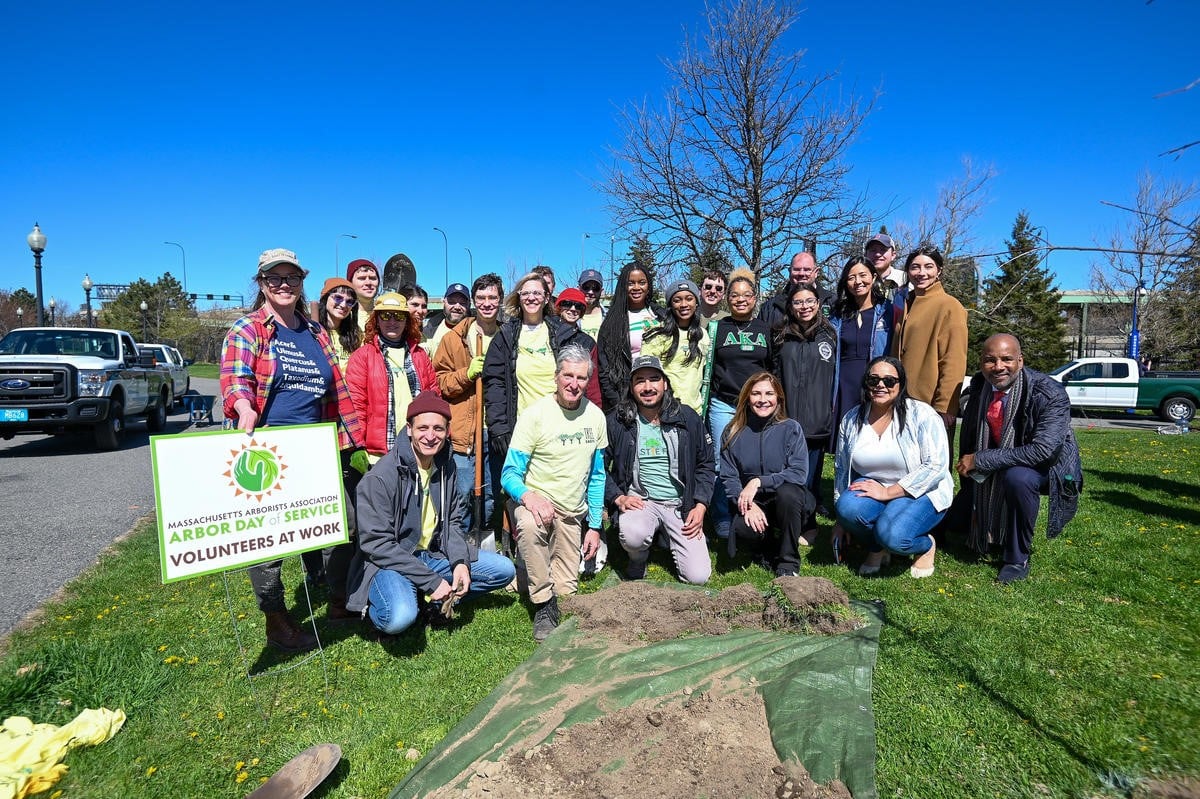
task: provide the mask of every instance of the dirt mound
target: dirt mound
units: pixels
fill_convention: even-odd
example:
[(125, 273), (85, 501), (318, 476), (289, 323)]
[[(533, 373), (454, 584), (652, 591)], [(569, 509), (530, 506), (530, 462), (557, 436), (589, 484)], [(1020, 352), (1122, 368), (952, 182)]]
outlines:
[(1133, 793), (1134, 799), (1200, 799), (1200, 779), (1189, 776), (1147, 780), (1139, 784)]
[(631, 581), (591, 594), (569, 597), (563, 601), (563, 609), (577, 617), (579, 628), (626, 641), (659, 641), (690, 634), (719, 635), (737, 628), (784, 630), (809, 633), (834, 634), (856, 629), (864, 623), (851, 611), (847, 595), (831, 581), (817, 577), (778, 577), (772, 583), (772, 591), (766, 595), (747, 582), (717, 592), (681, 589), (644, 581)]
[(666, 699), (645, 700), (595, 721), (557, 730), (552, 741), (533, 748), (511, 752), (499, 760), (478, 763), (466, 789), (442, 789), (431, 796), (442, 799), (525, 799), (532, 796), (555, 799), (644, 799), (648, 789), (666, 789), (670, 795), (736, 799), (743, 797), (777, 797), (781, 799), (848, 799), (851, 795), (842, 783), (835, 781), (826, 786), (815, 784), (799, 764), (782, 764), (772, 747), (762, 699), (752, 688), (716, 696), (712, 693), (691, 693), (690, 689)]

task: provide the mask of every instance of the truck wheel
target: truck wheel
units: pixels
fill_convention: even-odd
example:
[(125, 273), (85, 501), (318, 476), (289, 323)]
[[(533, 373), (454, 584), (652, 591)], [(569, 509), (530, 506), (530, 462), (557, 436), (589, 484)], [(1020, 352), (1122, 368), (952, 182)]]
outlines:
[(147, 412), (146, 418), (147, 430), (152, 433), (162, 432), (166, 428), (167, 414), (167, 406), (170, 401), (168, 392), (165, 390), (160, 394), (159, 401), (152, 406)]
[(118, 449), (125, 427), (123, 400), (116, 399), (110, 403), (108, 419), (97, 424), (94, 428), (94, 438), (97, 449), (104, 451)]
[(1195, 405), (1189, 398), (1182, 396), (1174, 396), (1166, 399), (1160, 409), (1160, 417), (1167, 422), (1173, 423), (1194, 418), (1196, 409)]

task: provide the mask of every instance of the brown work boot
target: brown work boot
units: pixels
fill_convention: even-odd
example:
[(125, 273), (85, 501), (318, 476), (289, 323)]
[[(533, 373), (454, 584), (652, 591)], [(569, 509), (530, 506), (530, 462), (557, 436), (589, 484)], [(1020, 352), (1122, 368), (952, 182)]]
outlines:
[(302, 629), (290, 616), (286, 611), (266, 612), (266, 638), (269, 645), (286, 652), (301, 652), (310, 650), (316, 647), (318, 642), (315, 636)]
[(347, 597), (343, 596), (330, 596), (327, 607), (327, 621), (331, 624), (345, 624), (360, 620), (361, 616), (348, 610), (346, 606)]

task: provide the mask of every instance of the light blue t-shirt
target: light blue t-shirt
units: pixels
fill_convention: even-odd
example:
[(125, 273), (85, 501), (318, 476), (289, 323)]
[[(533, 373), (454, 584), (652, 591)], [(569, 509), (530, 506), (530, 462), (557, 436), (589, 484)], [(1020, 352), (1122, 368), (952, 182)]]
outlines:
[(660, 427), (646, 422), (639, 414), (638, 419), (638, 463), (641, 485), (649, 498), (658, 501), (676, 501), (680, 499), (679, 490), (670, 476), (670, 466), (668, 449)]

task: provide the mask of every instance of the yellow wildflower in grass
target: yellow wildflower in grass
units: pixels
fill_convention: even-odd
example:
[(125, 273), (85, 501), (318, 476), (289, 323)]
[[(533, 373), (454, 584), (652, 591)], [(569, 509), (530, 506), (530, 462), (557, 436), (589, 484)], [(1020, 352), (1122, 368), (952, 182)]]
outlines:
[(248, 772), (243, 770), (238, 773), (235, 779), (236, 783), (240, 784), (246, 780), (249, 776)]
[(160, 645), (156, 650), (160, 652), (165, 651), (168, 649), (168, 645)]
[(218, 720), (224, 720), (225, 716), (225, 712), (222, 710), (218, 710), (216, 715)]
[(164, 658), (163, 663), (170, 665), (177, 665), (183, 662), (183, 658), (179, 656), (172, 655)]
[(242, 770), (245, 765), (244, 761), (238, 760), (235, 765), (233, 770), (237, 771)]
[(146, 769), (145, 775), (148, 777), (151, 776), (158, 770), (156, 766), (151, 766)]

